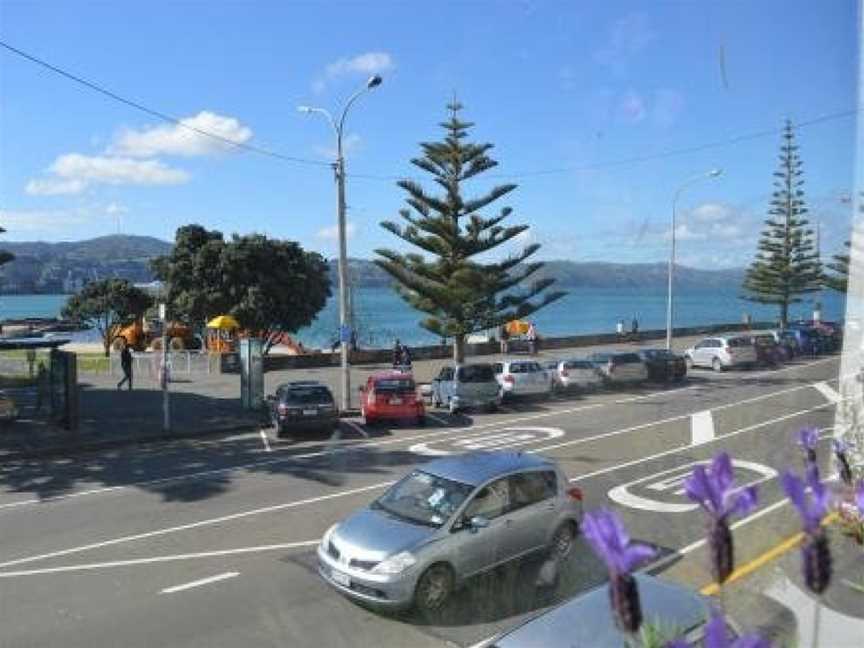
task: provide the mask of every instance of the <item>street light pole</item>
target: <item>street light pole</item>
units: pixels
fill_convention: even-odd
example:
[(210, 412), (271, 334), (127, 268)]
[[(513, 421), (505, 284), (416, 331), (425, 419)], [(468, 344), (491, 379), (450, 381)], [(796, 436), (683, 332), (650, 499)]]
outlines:
[(349, 320), (348, 307), (348, 269), (346, 223), (345, 178), (345, 165), (343, 145), (344, 124), (349, 108), (360, 96), (382, 83), (382, 78), (376, 74), (368, 79), (364, 87), (355, 92), (346, 102), (338, 122), (334, 120), (330, 112), (323, 108), (300, 106), (298, 110), (305, 113), (318, 113), (325, 116), (333, 129), (336, 137), (336, 159), (333, 166), (337, 188), (337, 227), (339, 251), (338, 261), (340, 342), (341, 368), (341, 410), (349, 411), (351, 404), (349, 354), (354, 322)]
[(706, 173), (700, 174), (689, 179), (680, 186), (676, 191), (674, 195), (672, 205), (671, 228), (671, 246), (668, 270), (666, 333), (666, 349), (671, 351), (672, 346), (673, 324), (673, 280), (676, 250), (677, 204), (679, 198), (683, 190), (699, 180), (705, 179), (716, 178), (722, 174), (722, 169), (712, 169)]

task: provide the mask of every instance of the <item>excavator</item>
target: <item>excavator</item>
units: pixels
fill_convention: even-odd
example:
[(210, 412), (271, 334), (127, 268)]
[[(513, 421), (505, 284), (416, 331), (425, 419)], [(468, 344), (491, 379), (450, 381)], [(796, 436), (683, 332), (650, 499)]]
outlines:
[[(148, 350), (162, 350), (162, 322), (157, 318), (149, 318), (139, 317), (133, 323), (119, 328), (113, 337), (112, 346), (113, 351), (121, 351), (126, 344), (133, 350), (141, 352)], [(167, 324), (167, 335), (169, 348), (174, 351), (192, 350), (200, 348), (202, 342), (194, 334), (192, 328), (185, 324), (174, 321)]]

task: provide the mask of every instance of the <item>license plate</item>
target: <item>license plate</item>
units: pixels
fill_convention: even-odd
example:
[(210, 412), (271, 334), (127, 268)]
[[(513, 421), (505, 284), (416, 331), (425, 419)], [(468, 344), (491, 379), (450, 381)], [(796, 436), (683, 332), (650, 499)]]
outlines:
[(302, 411), (302, 412), (304, 416), (314, 416), (318, 413), (316, 409), (306, 409)]
[(342, 585), (346, 587), (350, 587), (350, 578), (345, 574), (334, 569), (330, 571), (332, 580), (338, 584)]
[(393, 398), (388, 402), (392, 405), (401, 405), (403, 402), (401, 398)]

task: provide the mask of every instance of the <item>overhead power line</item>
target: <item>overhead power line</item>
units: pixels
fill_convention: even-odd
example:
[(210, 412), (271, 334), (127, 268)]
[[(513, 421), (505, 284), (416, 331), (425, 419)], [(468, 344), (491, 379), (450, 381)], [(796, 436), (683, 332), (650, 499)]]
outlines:
[[(331, 167), (333, 163), (282, 154), (262, 147), (237, 142), (219, 135), (190, 125), (177, 118), (124, 97), (102, 86), (71, 73), (0, 40), (0, 46), (13, 53), (52, 72), (135, 109), (198, 134), (244, 150), (287, 162), (322, 167)], [(740, 135), (712, 142), (660, 152), (583, 165), (551, 168), (513, 173), (491, 174), (487, 177), (501, 179), (517, 179), (597, 170), (664, 159), (732, 145), (761, 138), (775, 136), (783, 132), (783, 128), (772, 128)], [(859, 108), (832, 113), (797, 122), (794, 127), (803, 128), (856, 115), (863, 109)], [(416, 179), (408, 175), (394, 175), (355, 173), (346, 173), (348, 177), (367, 180), (392, 181)]]
[(332, 165), (328, 162), (286, 155), (257, 146), (235, 141), (217, 134), (192, 126), (173, 116), (146, 106), (138, 102), (126, 98), (102, 86), (64, 70), (0, 40), (0, 46), (13, 53), (52, 72), (121, 103), (136, 109), (142, 112), (200, 135), (240, 149), (292, 163), (328, 167)]

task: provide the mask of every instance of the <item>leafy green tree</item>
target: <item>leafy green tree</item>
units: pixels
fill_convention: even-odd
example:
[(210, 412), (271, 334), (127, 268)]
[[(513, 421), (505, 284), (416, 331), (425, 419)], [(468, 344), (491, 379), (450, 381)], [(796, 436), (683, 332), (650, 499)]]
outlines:
[(293, 333), (312, 322), (325, 305), (331, 293), (327, 262), (319, 253), (305, 251), (297, 242), (269, 239), (264, 235), (253, 234), (246, 236), (234, 236), (222, 252), (223, 284), (232, 307), (227, 312), (234, 316), (243, 327), (253, 331), (263, 339), (265, 354), (286, 333)]
[[(5, 250), (0, 250), (0, 266), (4, 265), (9, 262), (15, 259), (14, 254)], [(0, 227), (0, 235), (6, 232), (5, 228)]]
[(63, 317), (89, 324), (98, 330), (102, 338), (105, 356), (109, 356), (110, 346), (120, 327), (130, 324), (152, 306), (152, 299), (148, 293), (124, 279), (111, 278), (88, 283), (82, 290), (69, 298), (62, 311)]
[(444, 194), (430, 194), (417, 182), (404, 180), (397, 183), (408, 195), (406, 201), (410, 209), (400, 210), (404, 226), (388, 220), (380, 225), (422, 252), (404, 254), (388, 249), (379, 249), (376, 263), (396, 281), (396, 289), (405, 301), (428, 316), (419, 324), (439, 337), (453, 338), (453, 356), (456, 362), (464, 361), (464, 341), (470, 333), (496, 326), (513, 319), (523, 318), (563, 296), (564, 292), (547, 290), (555, 281), (551, 278), (535, 280), (528, 285), (522, 284), (544, 265), (538, 262), (524, 262), (540, 248), (539, 244), (531, 244), (500, 261), (483, 263), (478, 258), (526, 231), (529, 225), (501, 225), (512, 213), (511, 207), (504, 207), (493, 217), (484, 217), (479, 212), (516, 188), (515, 183), (496, 186), (482, 196), (468, 198), (463, 195), (463, 183), (498, 165), (486, 154), (494, 145), (465, 142), (471, 123), (461, 121), (458, 115), (463, 106), (456, 101), (449, 105), (450, 118), (440, 126), (447, 132), (443, 141), (420, 143), (424, 156), (410, 160), (413, 165), (430, 174)]
[(265, 353), (286, 333), (293, 333), (312, 322), (325, 304), (330, 294), (330, 283), (326, 261), (319, 254), (306, 251), (296, 242), (270, 239), (262, 235), (234, 236), (226, 242), (221, 232), (208, 230), (198, 225), (188, 225), (177, 229), (175, 247), (170, 254), (154, 260), (152, 265), (156, 276), (167, 285), (167, 299), (172, 315), (202, 329), (208, 320), (218, 315), (229, 314), (244, 328), (263, 338)]
[(760, 303), (778, 305), (781, 325), (787, 326), (789, 306), (802, 301), (800, 296), (820, 290), (823, 278), (820, 260), (813, 241), (813, 231), (808, 228), (807, 209), (804, 201), (802, 164), (795, 141), (794, 129), (791, 122), (787, 120), (782, 138), (779, 169), (775, 173), (773, 197), (754, 261), (747, 270), (743, 285), (745, 299)]

